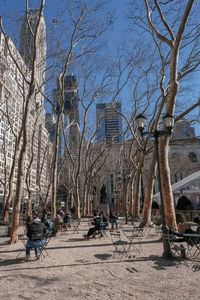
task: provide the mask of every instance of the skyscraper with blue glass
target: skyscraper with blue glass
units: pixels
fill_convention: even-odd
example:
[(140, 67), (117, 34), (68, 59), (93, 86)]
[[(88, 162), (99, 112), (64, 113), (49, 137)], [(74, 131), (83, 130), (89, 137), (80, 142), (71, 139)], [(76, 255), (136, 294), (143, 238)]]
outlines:
[(112, 104), (110, 103), (105, 103), (97, 104), (96, 107), (96, 119), (97, 133), (96, 140), (97, 142), (116, 143), (122, 142), (122, 134), (121, 136), (122, 128), (122, 120), (121, 115), (117, 111), (121, 112), (121, 104), (120, 102), (116, 102)]

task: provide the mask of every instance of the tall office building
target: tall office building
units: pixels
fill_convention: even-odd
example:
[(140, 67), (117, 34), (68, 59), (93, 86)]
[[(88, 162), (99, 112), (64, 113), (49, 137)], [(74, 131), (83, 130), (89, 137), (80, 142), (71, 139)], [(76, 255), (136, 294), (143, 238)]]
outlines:
[(75, 123), (79, 124), (79, 107), (78, 100), (79, 102), (78, 93), (78, 85), (77, 81), (76, 76), (72, 75), (66, 75), (64, 81), (64, 95), (65, 99), (64, 108), (64, 113), (65, 115), (69, 115), (69, 120), (70, 122), (74, 121)]
[[(113, 109), (111, 103), (103, 103), (101, 104), (97, 104), (96, 107), (96, 114), (97, 134), (96, 141), (100, 142), (113, 143), (117, 143), (122, 142), (122, 138), (121, 134), (122, 128), (122, 119), (120, 115)], [(120, 112), (121, 112), (121, 103), (119, 102), (115, 102), (117, 103), (113, 103), (113, 107)]]
[[(72, 75), (66, 75), (64, 81), (64, 106), (62, 118), (62, 124), (64, 124), (64, 130), (65, 134), (71, 154), (76, 154), (79, 147), (80, 136), (79, 113), (79, 108), (78, 85), (76, 77), (76, 76)], [(59, 109), (60, 104), (59, 94), (59, 90), (58, 88), (53, 90), (53, 96), (54, 100), (57, 104), (57, 112)], [(61, 126), (60, 149), (60, 154), (61, 156), (64, 152), (63, 130), (63, 126)]]
[[(27, 15), (23, 16), (20, 38), (20, 48), (19, 53), (9, 36), (8, 39), (8, 46), (2, 33), (0, 33), (0, 106), (1, 110), (0, 117), (0, 177), (1, 181), (0, 188), (0, 199), (7, 196), (7, 190), (8, 180), (14, 156), (16, 139), (20, 132), (23, 118), (24, 102), (28, 93), (28, 85), (24, 83), (24, 78), (12, 58), (14, 57), (25, 77), (29, 80), (32, 73), (32, 68), (34, 48), (34, 37), (39, 17), (39, 10), (29, 10)], [(25, 163), (25, 176), (29, 175), (29, 187), (32, 191), (32, 195), (33, 199), (44, 197), (48, 187), (49, 177), (49, 165), (52, 148), (49, 138), (48, 132), (45, 127), (45, 111), (43, 106), (43, 102), (46, 59), (46, 26), (42, 15), (38, 28), (38, 37), (36, 40), (36, 94), (32, 105), (28, 122), (27, 133), (27, 147)], [(27, 187), (24, 177), (23, 197), (22, 202), (26, 200), (28, 196)], [(16, 162), (13, 185), (15, 193), (18, 168)], [(27, 175), (28, 168), (30, 172)]]
[[(2, 199), (7, 196), (8, 191), (7, 189), (9, 176), (15, 151), (16, 139), (19, 136), (22, 124), (24, 109), (24, 101), (28, 92), (28, 86), (25, 84), (24, 79), (17, 67), (14, 61), (9, 53), (11, 52), (13, 57), (17, 60), (18, 66), (20, 66), (24, 74), (28, 77), (31, 71), (27, 67), (23, 59), (17, 50), (14, 44), (10, 38), (8, 38), (9, 51), (3, 34), (0, 32), (0, 207), (2, 204)], [(34, 199), (44, 196), (47, 190), (49, 181), (50, 167), (49, 165), (52, 148), (49, 138), (48, 132), (45, 127), (45, 112), (42, 106), (38, 107), (33, 100), (27, 128), (27, 147), (25, 163), (25, 176), (27, 175), (27, 171), (29, 168), (29, 187), (32, 191), (33, 200)], [(14, 178), (13, 182), (14, 186), (14, 192), (15, 194), (18, 169), (17, 163), (19, 158), (17, 154), (17, 161), (15, 167)], [(24, 177), (23, 197), (22, 202), (26, 200), (28, 196), (27, 187)], [(36, 195), (38, 190), (41, 195)], [(42, 100), (42, 95), (39, 96)], [(32, 162), (30, 167), (31, 160)]]
[(65, 77), (64, 84), (64, 95), (65, 99), (64, 108), (64, 116), (68, 116), (69, 120), (69, 124), (72, 123), (72, 124), (69, 129), (69, 143), (70, 151), (73, 153), (77, 152), (78, 148), (79, 148), (80, 132), (79, 114), (79, 110), (78, 85), (76, 77), (76, 76), (72, 75), (68, 75)]
[[(71, 174), (74, 169), (74, 165), (72, 166), (70, 157), (69, 157), (65, 142), (66, 142), (69, 149), (70, 155), (74, 160), (74, 164), (76, 164), (79, 149), (80, 139), (79, 116), (79, 108), (78, 85), (76, 77), (71, 74), (65, 76), (64, 81), (64, 99), (60, 98), (59, 88), (59, 84), (57, 88), (53, 90), (53, 100), (57, 107), (57, 113), (58, 113), (62, 104), (63, 104), (63, 109), (61, 118), (59, 142), (58, 167), (62, 166), (58, 190), (58, 193), (63, 200), (66, 201), (66, 194), (70, 192), (71, 186)], [(48, 129), (51, 133), (55, 127), (52, 122), (53, 114), (51, 114), (51, 118), (49, 115)], [(69, 202), (73, 203), (73, 195), (72, 198), (69, 198)], [(63, 187), (65, 191), (63, 194)]]
[(42, 93), (37, 93), (36, 94), (36, 101), (41, 107), (43, 98), (42, 94), (44, 91), (45, 76), (46, 60), (46, 27), (43, 15), (41, 16), (39, 25), (38, 25), (39, 17), (40, 10), (36, 9), (30, 9), (27, 14), (24, 15), (21, 28), (20, 39), (19, 51), (24, 61), (29, 69), (31, 70), (33, 62), (34, 46), (34, 36), (36, 33), (37, 24), (38, 26), (38, 31), (36, 42), (36, 70), (37, 84)]
[[(38, 134), (38, 138), (35, 140), (35, 146), (37, 142), (38, 161), (37, 159), (37, 181), (40, 178), (39, 173), (39, 167), (42, 161), (41, 149), (45, 145), (42, 143), (42, 139), (45, 139), (46, 134), (45, 121), (44, 98), (45, 88), (45, 79), (46, 57), (46, 27), (43, 14), (40, 18), (40, 9), (30, 9), (25, 14), (22, 21), (20, 37), (19, 51), (25, 63), (29, 70), (27, 70), (27, 74), (29, 77), (32, 71), (33, 62), (34, 56), (36, 59), (36, 68), (35, 72), (36, 78), (35, 108), (34, 107), (32, 111), (34, 114), (34, 110), (40, 112), (38, 116), (38, 120), (37, 124), (38, 128), (36, 135)], [(37, 32), (37, 37), (35, 36)], [(35, 48), (34, 43), (36, 46)]]
[(45, 118), (46, 122), (45, 120), (45, 126), (49, 134), (50, 140), (52, 142), (54, 142), (55, 138), (56, 122), (55, 115), (52, 113), (46, 113)]

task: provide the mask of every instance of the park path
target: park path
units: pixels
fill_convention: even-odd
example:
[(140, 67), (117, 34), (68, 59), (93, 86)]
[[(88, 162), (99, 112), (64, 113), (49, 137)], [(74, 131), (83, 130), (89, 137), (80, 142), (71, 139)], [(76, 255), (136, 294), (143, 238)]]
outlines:
[(91, 299), (112, 300), (157, 299), (179, 300), (186, 299), (196, 300), (200, 298), (200, 268), (196, 268), (193, 262), (189, 262), (189, 268), (182, 264), (178, 269), (175, 264), (168, 266), (169, 262), (161, 258), (162, 252), (162, 243), (158, 241), (158, 236), (153, 236), (142, 238), (142, 252), (135, 252), (135, 258), (129, 259), (125, 256), (121, 259), (117, 254), (113, 259), (113, 252), (114, 248), (109, 236), (101, 238), (88, 240), (84, 240), (82, 235), (87, 232), (88, 227), (87, 222), (81, 223), (78, 234), (71, 231), (68, 235), (60, 235), (50, 240), (47, 250), (49, 255), (45, 259), (38, 261), (32, 260), (28, 262), (24, 262), (24, 255), (23, 251), (17, 259), (15, 258), (23, 246), (22, 242), (12, 245), (7, 245), (8, 239), (6, 236), (0, 236), (0, 300), (35, 299), (49, 300), (72, 299)]

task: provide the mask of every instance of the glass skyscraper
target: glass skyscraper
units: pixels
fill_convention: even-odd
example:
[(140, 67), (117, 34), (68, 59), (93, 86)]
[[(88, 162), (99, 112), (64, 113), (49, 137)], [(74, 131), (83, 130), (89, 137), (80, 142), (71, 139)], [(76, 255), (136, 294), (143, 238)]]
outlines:
[(116, 102), (112, 104), (110, 103), (105, 103), (97, 104), (96, 107), (96, 118), (97, 132), (96, 141), (100, 142), (113, 143), (117, 143), (122, 142), (122, 134), (121, 136), (122, 128), (122, 120), (121, 116), (117, 111), (118, 111), (121, 112), (121, 104), (120, 102)]

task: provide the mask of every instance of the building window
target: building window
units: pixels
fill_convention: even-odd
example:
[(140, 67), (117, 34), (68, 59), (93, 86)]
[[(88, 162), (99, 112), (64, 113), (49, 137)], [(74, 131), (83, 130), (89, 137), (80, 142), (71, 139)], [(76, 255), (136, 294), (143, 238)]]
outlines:
[(189, 158), (191, 162), (197, 162), (198, 160), (197, 161), (197, 156), (194, 152), (190, 152), (192, 153), (189, 153)]
[(175, 176), (175, 183), (178, 181), (177, 176), (177, 174), (173, 175)]
[(0, 84), (0, 100), (2, 96), (2, 87), (3, 87), (1, 83)]

